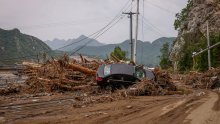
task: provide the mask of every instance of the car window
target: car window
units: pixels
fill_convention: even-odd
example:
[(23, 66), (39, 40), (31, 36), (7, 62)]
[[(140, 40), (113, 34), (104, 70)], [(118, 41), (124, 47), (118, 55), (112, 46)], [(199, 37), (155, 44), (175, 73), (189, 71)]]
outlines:
[(111, 72), (111, 65), (106, 65), (104, 68), (104, 75), (109, 75)]
[(145, 71), (142, 69), (136, 69), (136, 70), (135, 74), (137, 78), (141, 79), (145, 77)]

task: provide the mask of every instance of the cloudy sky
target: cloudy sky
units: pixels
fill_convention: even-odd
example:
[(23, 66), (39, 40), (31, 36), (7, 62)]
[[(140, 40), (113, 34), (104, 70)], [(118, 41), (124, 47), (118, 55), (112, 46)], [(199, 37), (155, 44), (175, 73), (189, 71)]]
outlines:
[[(95, 32), (103, 27), (114, 18), (128, 1), (129, 0), (0, 0), (0, 28), (7, 29), (19, 28), (21, 32), (35, 36), (43, 40), (51, 40), (55, 38), (64, 39), (70, 39), (79, 37), (82, 34), (87, 35), (87, 36)], [(186, 6), (187, 0), (144, 0), (140, 0), (140, 13), (144, 16), (143, 27), (142, 24), (142, 18), (140, 18), (139, 35), (139, 39), (146, 41), (152, 41), (158, 38), (163, 36), (167, 37), (176, 36), (177, 34), (173, 27), (173, 23), (175, 18), (175, 13), (179, 12), (182, 8)], [(104, 43), (118, 43), (123, 41), (129, 38), (129, 20), (126, 16), (110, 30), (97, 39)], [(133, 2), (133, 12), (135, 9), (135, 2)], [(130, 1), (128, 7), (132, 5)]]

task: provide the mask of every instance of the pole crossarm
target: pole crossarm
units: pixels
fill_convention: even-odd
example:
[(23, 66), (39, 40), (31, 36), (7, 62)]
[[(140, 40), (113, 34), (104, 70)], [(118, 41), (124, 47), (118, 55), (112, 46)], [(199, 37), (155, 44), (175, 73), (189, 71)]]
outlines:
[(138, 13), (130, 12), (123, 12), (123, 14), (133, 15)]
[(220, 42), (219, 42), (215, 44), (214, 45), (209, 47), (205, 49), (200, 51), (200, 52), (193, 54), (192, 57), (195, 57), (202, 53), (203, 53), (219, 45), (220, 45)]

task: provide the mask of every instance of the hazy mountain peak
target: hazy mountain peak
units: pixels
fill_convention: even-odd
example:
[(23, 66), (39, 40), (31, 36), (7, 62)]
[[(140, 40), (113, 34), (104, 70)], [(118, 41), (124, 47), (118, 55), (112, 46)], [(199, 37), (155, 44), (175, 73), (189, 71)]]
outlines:
[[(137, 45), (137, 60), (139, 64), (144, 64), (150, 66), (156, 66), (159, 64), (159, 60), (158, 56), (160, 56), (160, 50), (164, 43), (168, 42), (171, 45), (175, 39), (176, 38), (170, 38), (162, 37), (164, 38), (160, 38), (151, 43), (152, 42), (145, 42), (138, 40)], [(108, 44), (101, 46), (87, 46), (84, 48), (78, 51), (78, 53), (84, 54), (84, 55), (100, 57), (105, 59), (107, 55), (108, 55), (113, 51), (116, 46), (118, 46), (122, 48), (122, 50), (126, 51), (128, 59), (129, 57), (130, 59), (130, 53), (131, 49), (130, 40), (125, 40), (124, 42), (116, 44)]]
[(174, 41), (176, 38), (174, 37), (162, 37), (160, 38), (159, 38), (152, 42), (152, 44), (155, 44), (153, 45), (158, 44), (156, 45), (161, 44), (159, 45), (166, 43), (164, 42), (169, 42), (169, 43)]
[(84, 35), (80, 35), (77, 39), (83, 39), (88, 37)]
[[(55, 38), (52, 42), (50, 41), (46, 41), (44, 42), (48, 45), (53, 49), (56, 49), (69, 44), (73, 44), (67, 47), (62, 49), (63, 51), (67, 51), (72, 50), (85, 44), (86, 42), (91, 41), (88, 45), (89, 46), (101, 46), (106, 45), (94, 39), (92, 39), (84, 35), (80, 35), (79, 37), (75, 39), (61, 40), (57, 38)], [(78, 43), (73, 43), (76, 42)], [(86, 40), (83, 40), (84, 39)]]
[(18, 33), (17, 34), (21, 33), (19, 29), (15, 28), (10, 30), (1, 29), (0, 27), (0, 31), (3, 32), (7, 33), (5, 32), (10, 33), (16, 33), (14, 34)]
[(20, 33), (20, 30), (16, 28), (12, 29), (13, 32)]

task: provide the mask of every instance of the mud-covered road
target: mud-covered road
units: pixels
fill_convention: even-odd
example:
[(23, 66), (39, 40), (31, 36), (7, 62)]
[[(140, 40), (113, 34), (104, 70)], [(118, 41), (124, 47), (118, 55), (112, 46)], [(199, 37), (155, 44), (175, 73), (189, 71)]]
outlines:
[(0, 105), (0, 123), (12, 123), (21, 124), (28, 123), (26, 124), (35, 123), (67, 123), (80, 124), (84, 123), (99, 124), (140, 124), (179, 124), (183, 123), (190, 124), (218, 124), (220, 121), (220, 101), (218, 92), (206, 91), (196, 91), (189, 95), (159, 96), (148, 96), (128, 98), (121, 100), (111, 102), (94, 104), (90, 104), (77, 107), (72, 104), (76, 101), (71, 96), (51, 96), (35, 98), (25, 98), (21, 98), (17, 99), (16, 97), (7, 98), (7, 101), (4, 101), (4, 98), (1, 98)]

